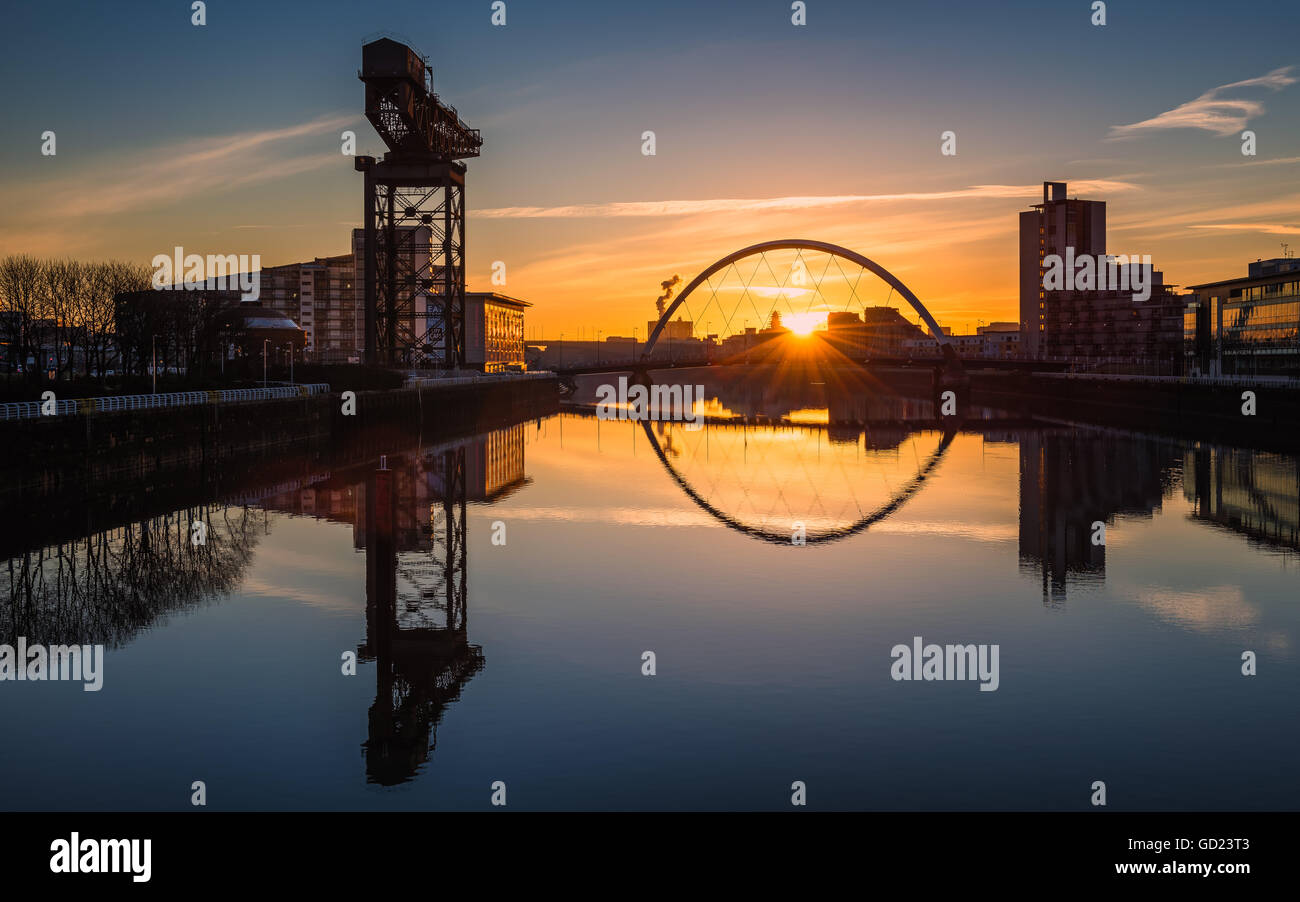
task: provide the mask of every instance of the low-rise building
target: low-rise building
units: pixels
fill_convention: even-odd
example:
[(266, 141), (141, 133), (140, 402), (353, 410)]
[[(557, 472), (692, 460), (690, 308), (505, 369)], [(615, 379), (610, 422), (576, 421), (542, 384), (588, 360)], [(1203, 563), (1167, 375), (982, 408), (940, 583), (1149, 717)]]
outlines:
[(872, 306), (864, 309), (861, 317), (853, 312), (831, 312), (827, 318), (827, 327), (822, 338), (839, 352), (852, 359), (872, 357), (901, 357), (909, 355), (908, 342), (925, 340), (924, 330), (904, 318), (897, 308), (882, 306)]
[(467, 292), (465, 315), (465, 352), (467, 365), (488, 372), (521, 371), (526, 369), (524, 332), (524, 311), (531, 303), (494, 292)]
[(1255, 374), (1300, 375), (1300, 259), (1285, 257), (1249, 263), (1247, 276), (1191, 286), (1191, 295), (1186, 297), (1183, 320), (1183, 357), (1186, 373), (1194, 375), (1236, 375)]

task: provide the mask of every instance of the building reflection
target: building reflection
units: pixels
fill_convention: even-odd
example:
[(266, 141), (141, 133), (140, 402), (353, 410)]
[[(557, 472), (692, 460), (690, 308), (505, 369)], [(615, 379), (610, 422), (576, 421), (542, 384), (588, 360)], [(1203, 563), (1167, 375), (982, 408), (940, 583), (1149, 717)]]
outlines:
[(394, 786), (412, 779), (436, 747), (436, 729), (448, 707), (459, 699), (464, 686), (486, 666), (482, 649), (468, 640), (466, 513), (468, 503), (493, 503), (525, 485), (523, 425), (515, 425), (459, 443), (386, 459), (357, 486), (359, 521), (353, 537), (366, 554), (366, 641), (358, 647), (358, 658), (376, 664), (376, 695), (369, 711), (367, 739), (363, 747), (368, 782)]
[(472, 436), (385, 455), (376, 463), (333, 473), (329, 478), (265, 499), (266, 508), (352, 525), (353, 546), (366, 558), (366, 637), (357, 649), (359, 660), (376, 665), (376, 694), (368, 715), (368, 739), (362, 744), (368, 782), (394, 786), (413, 779), (436, 747), (436, 730), (447, 709), (458, 700), (465, 685), (486, 666), (482, 649), (468, 640), (468, 551), (466, 539), (467, 505), (496, 503), (526, 485), (523, 423)]
[(1020, 515), (1019, 520), (1019, 547), (1021, 571), (1035, 573), (1041, 582), (1044, 603), (1057, 606), (1066, 600), (1067, 585), (1097, 583), (1105, 578), (1106, 546), (1094, 542), (1094, 522), (1112, 526), (1117, 516), (1150, 518), (1160, 508), (1165, 494), (1171, 490), (1179, 464), (1176, 447), (1151, 438), (1108, 434), (1090, 430), (1029, 431), (1020, 437), (1019, 454)]
[(1184, 494), (1193, 507), (1192, 517), (1197, 521), (1212, 524), (1246, 536), (1254, 542), (1281, 550), (1300, 551), (1300, 457), (1199, 445), (1186, 450), (1184, 456)]
[(353, 487), (354, 543), (366, 553), (366, 639), (358, 648), (359, 659), (376, 664), (376, 694), (368, 715), (368, 737), (363, 746), (367, 781), (393, 786), (413, 778), (436, 747), (436, 729), (447, 709), (458, 700), (464, 687), (486, 664), (481, 647), (469, 643), (466, 520), (468, 502), (493, 503), (525, 484), (523, 426), (517, 425), (457, 443), (386, 458)]
[(1300, 552), (1300, 459), (1290, 455), (1198, 445), (1193, 447), (1150, 436), (1119, 434), (1083, 429), (1025, 431), (1019, 436), (1020, 484), (1019, 548), (1021, 569), (1040, 579), (1044, 603), (1055, 606), (1065, 602), (1068, 588), (1097, 583), (1105, 579), (1106, 546), (1093, 543), (1093, 523), (1100, 521), (1111, 527), (1117, 517), (1148, 518), (1160, 509), (1181, 476), (1183, 495), (1192, 507), (1192, 519), (1235, 532), (1251, 540), (1286, 552)]
[[(465, 684), (485, 666), (481, 647), (469, 644), (467, 633), (466, 450), (461, 446), (417, 458), (385, 460), (365, 483), (366, 640), (358, 649), (359, 658), (376, 664), (376, 697), (369, 711), (368, 737), (364, 745), (367, 780), (384, 785), (400, 784), (414, 776), (436, 745), (436, 728), (448, 706), (457, 701)], [(416, 509), (428, 512), (417, 520)]]
[(436, 746), (436, 727), (467, 684), (486, 665), (482, 649), (468, 641), (468, 551), (466, 539), (467, 505), (496, 503), (528, 484), (525, 468), (523, 423), (472, 436), (383, 456), (378, 463), (335, 473), (328, 479), (267, 499), (265, 507), (352, 525), (353, 546), (366, 555), (366, 638), (357, 648), (359, 660), (376, 665), (376, 694), (368, 715), (368, 737), (363, 746), (367, 781), (392, 786), (413, 779)]

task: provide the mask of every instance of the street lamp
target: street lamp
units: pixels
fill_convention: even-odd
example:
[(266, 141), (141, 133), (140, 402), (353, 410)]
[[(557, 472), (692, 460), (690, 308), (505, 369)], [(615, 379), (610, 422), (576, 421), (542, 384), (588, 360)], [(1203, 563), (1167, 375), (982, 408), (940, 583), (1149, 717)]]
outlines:
[(264, 349), (263, 353), (264, 371), (264, 389), (268, 388), (267, 377), (267, 364), (269, 339), (264, 339)]
[(157, 361), (156, 356), (156, 335), (151, 335), (151, 342), (152, 349), (151, 358), (152, 388), (152, 393), (156, 394)]

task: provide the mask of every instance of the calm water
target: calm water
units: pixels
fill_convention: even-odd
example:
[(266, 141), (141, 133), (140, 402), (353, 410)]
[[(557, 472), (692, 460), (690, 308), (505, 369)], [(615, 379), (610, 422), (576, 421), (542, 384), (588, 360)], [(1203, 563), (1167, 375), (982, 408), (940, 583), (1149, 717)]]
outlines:
[[(814, 809), (1085, 809), (1093, 780), (1105, 780), (1111, 809), (1298, 808), (1296, 688), (1300, 683), (1300, 465), (1295, 458), (1087, 428), (1037, 428), (981, 410), (955, 435), (940, 431), (925, 403), (875, 398), (855, 412), (865, 429), (824, 424), (839, 403), (809, 386), (792, 396), (710, 388), (706, 428), (601, 421), (580, 410), (394, 456), (377, 476), (378, 461), (322, 473), (304, 461), (301, 479), (208, 508), (85, 531), (83, 511), (53, 511), (80, 539), (5, 552), (3, 640), (107, 642), (102, 692), (71, 683), (0, 683), (0, 808), (13, 809), (188, 809), (192, 781), (206, 782), (209, 809), (487, 809), (493, 781), (506, 781), (510, 809), (788, 808), (792, 781), (804, 780)], [(975, 682), (893, 681), (891, 647), (911, 640), (1000, 646), (1000, 688), (982, 693)], [(192, 517), (210, 523), (208, 543), (197, 557), (187, 539)], [(1258, 654), (1258, 676), (1241, 675), (1242, 651)], [(354, 677), (341, 674), (344, 652), (359, 655)], [(1094, 521), (1107, 523), (1105, 547), (1091, 543)], [(645, 650), (656, 654), (657, 675), (641, 675)], [(805, 524), (808, 545), (790, 544), (795, 521)]]

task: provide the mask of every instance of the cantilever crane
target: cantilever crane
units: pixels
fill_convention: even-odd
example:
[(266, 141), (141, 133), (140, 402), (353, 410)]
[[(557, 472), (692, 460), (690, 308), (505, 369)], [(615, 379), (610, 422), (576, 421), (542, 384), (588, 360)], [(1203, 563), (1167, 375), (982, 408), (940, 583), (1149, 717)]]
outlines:
[(360, 76), (366, 87), (365, 110), (368, 119), (391, 150), (399, 153), (428, 154), (446, 162), (478, 156), (482, 141), (479, 132), (461, 121), (455, 108), (442, 102), (433, 90), (431, 71), (424, 60), (412, 49), (389, 38), (382, 38), (363, 46), (363, 66)]
[(382, 161), (358, 156), (355, 165), (365, 176), (364, 262), (365, 354), (366, 363), (408, 366), (433, 365), (458, 368), (465, 363), (464, 191), (466, 166), (458, 161), (478, 156), (482, 142), (479, 132), (463, 122), (454, 107), (443, 103), (433, 89), (431, 72), (426, 60), (406, 45), (386, 37), (363, 45), (361, 79), (365, 86), (365, 115), (389, 149)]

